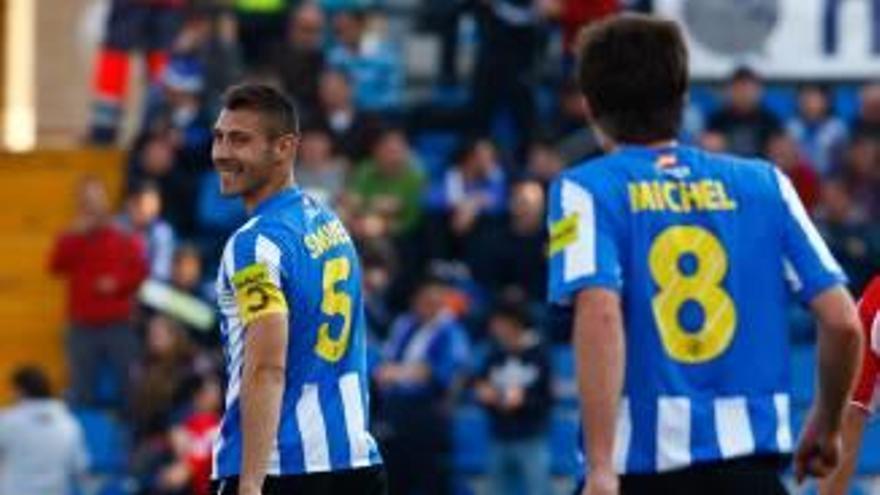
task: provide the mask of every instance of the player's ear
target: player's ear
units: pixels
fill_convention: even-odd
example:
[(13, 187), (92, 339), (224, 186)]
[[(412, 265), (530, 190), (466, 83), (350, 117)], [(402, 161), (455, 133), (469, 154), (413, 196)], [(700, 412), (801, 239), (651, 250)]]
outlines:
[(295, 134), (292, 133), (288, 134), (284, 134), (277, 139), (275, 145), (275, 149), (279, 156), (286, 157), (292, 157), (295, 155), (299, 142), (299, 136)]

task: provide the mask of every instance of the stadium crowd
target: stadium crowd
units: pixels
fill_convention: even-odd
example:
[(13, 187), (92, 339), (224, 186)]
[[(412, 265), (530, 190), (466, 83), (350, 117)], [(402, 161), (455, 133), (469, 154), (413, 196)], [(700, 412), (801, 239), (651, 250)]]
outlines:
[[(106, 40), (97, 58), (91, 141), (98, 146), (116, 144), (122, 119), (128, 51), (146, 48), (151, 73), (141, 123), (128, 153), (124, 204), (118, 212), (108, 203), (106, 186), (93, 179), (84, 181), (78, 193), (79, 215), (69, 231), (60, 235), (50, 263), (52, 271), (70, 282), (68, 347), (72, 384), (67, 398), (77, 407), (111, 409), (128, 426), (132, 440), (125, 463), (132, 476), (130, 489), (142, 494), (206, 494), (212, 432), (217, 428), (222, 404), (222, 356), (212, 315), (213, 278), (224, 240), (246, 219), (242, 204), (220, 197), (210, 158), (212, 128), (223, 89), (238, 80), (257, 80), (281, 86), (296, 100), (302, 121), (295, 175), (300, 188), (334, 206), (355, 239), (363, 260), (367, 315), (372, 342), (373, 428), (382, 445), (393, 494), (454, 493), (452, 413), (460, 403), (477, 404), (488, 412), (492, 442), (487, 468), (491, 493), (550, 493), (549, 421), (554, 401), (567, 392), (554, 379), (549, 349), (569, 344), (567, 314), (545, 304), (546, 266), (545, 192), (549, 182), (565, 167), (599, 153), (570, 73), (576, 27), (621, 8), (644, 8), (641, 2), (540, 0), (529, 0), (424, 2), (422, 25), (443, 39), (440, 75), (426, 98), (414, 98), (408, 89), (402, 39), (395, 37), (382, 2), (347, 1), (293, 2), (240, 1), (235, 9), (210, 4), (230, 2), (114, 2)], [(789, 176), (858, 293), (880, 266), (880, 82), (867, 82), (857, 89), (857, 108), (848, 115), (837, 108), (833, 88), (815, 84), (798, 85), (795, 108), (785, 111), (768, 103), (760, 75), (744, 66), (722, 87), (706, 86), (691, 100), (681, 140), (713, 149), (768, 157)], [(478, 46), (470, 83), (457, 70), (460, 16), (476, 18)], [(136, 24), (161, 20), (162, 29), (142, 28), (156, 39), (137, 41)], [(561, 31), (562, 43), (549, 43)]]

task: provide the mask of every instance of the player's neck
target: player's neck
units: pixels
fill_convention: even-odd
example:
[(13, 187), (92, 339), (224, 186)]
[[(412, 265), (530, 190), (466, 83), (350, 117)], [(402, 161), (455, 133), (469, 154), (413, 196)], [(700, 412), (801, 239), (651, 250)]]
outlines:
[(276, 180), (268, 182), (260, 188), (253, 191), (249, 194), (243, 195), (244, 204), (248, 215), (252, 215), (258, 206), (270, 198), (281, 192), (294, 186), (295, 182), (292, 174)]

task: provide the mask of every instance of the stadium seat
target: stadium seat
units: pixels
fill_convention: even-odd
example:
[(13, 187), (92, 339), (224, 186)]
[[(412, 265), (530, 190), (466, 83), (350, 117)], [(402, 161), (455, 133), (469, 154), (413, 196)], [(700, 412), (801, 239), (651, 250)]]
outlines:
[(413, 146), (421, 159), (426, 173), (431, 179), (439, 179), (443, 174), (447, 167), (451, 165), (452, 155), (458, 144), (459, 139), (457, 135), (451, 132), (432, 131), (420, 133), (413, 138)]
[(87, 409), (76, 409), (74, 413), (84, 432), (90, 458), (90, 472), (98, 474), (120, 474), (125, 471), (127, 463), (129, 439), (126, 430), (122, 424), (110, 414), (99, 410)]
[(576, 376), (574, 354), (570, 345), (555, 345), (551, 351), (551, 364), (553, 371), (553, 393), (557, 403), (564, 407), (573, 408), (577, 408), (577, 399)]
[(814, 345), (794, 345), (791, 350), (791, 367), (792, 399), (794, 408), (803, 407), (808, 407), (813, 399), (814, 391), (814, 386), (815, 364), (816, 360), (815, 355), (816, 350)]
[(563, 476), (570, 477), (575, 475), (577, 471), (577, 455), (579, 431), (579, 417), (577, 412), (564, 408), (556, 408), (553, 413), (549, 438), (549, 445), (551, 456), (551, 473), (556, 476)]
[(479, 407), (474, 405), (459, 407), (454, 413), (453, 424), (453, 467), (457, 473), (465, 475), (475, 475), (485, 473), (489, 446), (489, 431), (487, 414)]
[(859, 104), (859, 91), (857, 86), (842, 84), (834, 86), (831, 98), (833, 107), (835, 114), (846, 122), (850, 122), (856, 118), (858, 114)]
[(864, 434), (857, 471), (860, 475), (880, 475), (880, 445), (880, 422), (876, 421), (870, 421), (867, 425)]
[(791, 85), (779, 86), (772, 85), (766, 87), (763, 99), (765, 105), (784, 123), (795, 115), (797, 111), (797, 90)]
[(713, 114), (721, 106), (721, 99), (717, 90), (705, 85), (694, 85), (690, 89), (689, 96), (690, 101), (700, 110), (703, 115), (707, 117)]

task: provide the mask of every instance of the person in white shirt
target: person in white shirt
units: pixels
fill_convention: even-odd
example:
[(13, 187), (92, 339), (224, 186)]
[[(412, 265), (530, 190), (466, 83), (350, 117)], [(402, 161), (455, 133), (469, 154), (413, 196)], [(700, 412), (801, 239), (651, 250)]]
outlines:
[(37, 367), (23, 367), (13, 372), (12, 381), (17, 398), (14, 405), (0, 411), (0, 495), (34, 494), (49, 495), (69, 495), (79, 477), (84, 474), (88, 466), (88, 457), (83, 434), (79, 424), (63, 402), (52, 397), (49, 382), (44, 372)]

